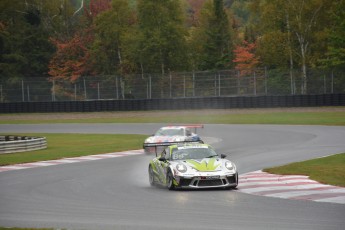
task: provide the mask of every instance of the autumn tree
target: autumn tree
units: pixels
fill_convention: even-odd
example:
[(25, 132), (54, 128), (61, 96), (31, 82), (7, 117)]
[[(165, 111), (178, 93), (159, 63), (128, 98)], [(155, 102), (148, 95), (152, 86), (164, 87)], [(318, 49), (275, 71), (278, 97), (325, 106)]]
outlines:
[(241, 75), (244, 75), (256, 68), (259, 63), (259, 60), (257, 56), (256, 58), (255, 52), (256, 44), (254, 43), (248, 43), (245, 39), (242, 43), (242, 45), (238, 45), (236, 46), (234, 51), (235, 57), (233, 61), (235, 64), (235, 69), (239, 71), (240, 71)]

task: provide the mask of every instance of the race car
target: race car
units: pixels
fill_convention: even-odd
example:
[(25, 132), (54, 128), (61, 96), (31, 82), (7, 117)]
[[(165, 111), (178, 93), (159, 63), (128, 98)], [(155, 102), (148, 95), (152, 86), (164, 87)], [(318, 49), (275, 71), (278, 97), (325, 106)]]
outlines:
[(166, 147), (161, 154), (152, 160), (150, 162), (148, 167), (149, 181), (151, 185), (160, 185), (165, 186), (170, 190), (181, 188), (195, 189), (206, 188), (216, 188), (233, 189), (237, 187), (238, 183), (238, 174), (235, 163), (225, 159), (226, 155), (222, 154), (218, 155), (210, 145), (206, 144), (197, 144), (185, 143), (183, 144), (177, 144)]
[[(178, 126), (166, 126), (161, 128), (153, 135), (149, 137), (144, 141), (143, 148), (146, 154), (153, 153), (160, 153), (166, 146), (181, 142), (202, 142), (201, 138), (196, 134), (197, 128), (203, 128), (203, 125), (182, 125)], [(191, 131), (194, 129), (194, 132)]]

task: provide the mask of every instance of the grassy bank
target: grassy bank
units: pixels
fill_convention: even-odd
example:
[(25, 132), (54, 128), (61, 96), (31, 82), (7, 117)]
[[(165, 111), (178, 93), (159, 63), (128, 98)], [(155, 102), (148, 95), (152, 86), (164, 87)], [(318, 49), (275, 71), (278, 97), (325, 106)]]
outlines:
[(21, 134), (19, 135), (34, 136), (43, 136), (47, 138), (48, 148), (42, 150), (18, 153), (6, 154), (0, 154), (0, 165), (5, 165), (30, 162), (59, 159), (70, 157), (75, 157), (96, 154), (116, 152), (128, 150), (141, 149), (143, 141), (148, 136), (142, 135), (126, 135), (104, 134), (46, 134), (42, 133), (40, 134), (34, 133), (36, 134)]
[(345, 125), (345, 107), (329, 108), (281, 109), (248, 109), (226, 110), (211, 110), (167, 111), (153, 111), (131, 112), (107, 112), (85, 113), (68, 113), (46, 114), (4, 114), (0, 115), (0, 124), (28, 124), (51, 123), (188, 123), (221, 124), (277, 124), (300, 125)]
[(341, 153), (343, 154), (338, 154), (322, 158), (315, 159), (301, 162), (298, 162), (278, 167), (270, 168), (263, 170), (266, 172), (275, 174), (288, 175), (304, 175), (308, 176), (313, 180), (317, 181), (321, 183), (345, 187), (345, 153)]

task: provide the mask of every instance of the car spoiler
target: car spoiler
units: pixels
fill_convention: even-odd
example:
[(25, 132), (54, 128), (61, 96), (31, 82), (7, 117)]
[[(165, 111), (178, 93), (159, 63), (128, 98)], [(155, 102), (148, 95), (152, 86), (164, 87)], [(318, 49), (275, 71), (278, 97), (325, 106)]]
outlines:
[(198, 144), (203, 143), (201, 144), (205, 143), (201, 140), (197, 141), (194, 141), (190, 140), (192, 141), (188, 141), (172, 142), (167, 142), (151, 143), (144, 143), (143, 145), (143, 149), (147, 148), (148, 147), (154, 147), (155, 149), (155, 153), (157, 157), (157, 147), (163, 147), (161, 146), (166, 147), (172, 145), (186, 143), (193, 143)]
[(180, 126), (190, 128), (194, 128), (194, 133), (196, 133), (198, 127), (199, 128), (204, 128), (204, 125), (200, 124), (188, 124), (184, 125), (170, 125), (167, 127), (171, 126), (170, 127), (176, 126)]

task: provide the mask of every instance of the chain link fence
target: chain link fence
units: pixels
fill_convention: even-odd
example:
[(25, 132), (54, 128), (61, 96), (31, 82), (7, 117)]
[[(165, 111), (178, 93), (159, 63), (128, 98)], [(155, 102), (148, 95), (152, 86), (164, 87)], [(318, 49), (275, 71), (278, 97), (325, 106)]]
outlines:
[[(20, 80), (9, 79), (0, 81), (0, 102), (33, 102), (56, 101), (114, 100), (127, 99), (144, 99), (177, 98), (208, 97), (241, 96), (284, 95), (301, 95), (302, 75), (300, 71), (257, 69), (245, 71), (229, 70), (209, 72), (195, 72), (159, 74), (150, 74), (121, 76), (113, 75), (91, 76), (80, 77), (76, 82), (65, 81), (61, 80), (54, 80), (50, 78), (30, 77)], [(345, 93), (345, 73), (340, 71), (310, 70), (308, 72), (307, 86), (308, 94), (328, 94)]]

